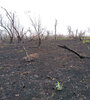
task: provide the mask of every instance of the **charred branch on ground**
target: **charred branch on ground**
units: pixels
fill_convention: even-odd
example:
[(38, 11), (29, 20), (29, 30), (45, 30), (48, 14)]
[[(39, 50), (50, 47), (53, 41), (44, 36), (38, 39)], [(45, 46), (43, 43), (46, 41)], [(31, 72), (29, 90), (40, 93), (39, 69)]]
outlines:
[(73, 50), (64, 45), (57, 45), (57, 46), (67, 50), (73, 53), (79, 57), (80, 59), (89, 58), (90, 58), (90, 57), (86, 56), (84, 56)]

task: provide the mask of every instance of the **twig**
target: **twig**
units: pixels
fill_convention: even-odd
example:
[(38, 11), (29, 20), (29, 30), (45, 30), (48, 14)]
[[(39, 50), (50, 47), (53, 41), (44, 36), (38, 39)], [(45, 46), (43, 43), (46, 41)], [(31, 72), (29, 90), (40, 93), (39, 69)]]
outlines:
[(28, 61), (32, 61), (30, 59), (30, 57), (25, 47), (23, 45), (23, 48), (26, 54)]

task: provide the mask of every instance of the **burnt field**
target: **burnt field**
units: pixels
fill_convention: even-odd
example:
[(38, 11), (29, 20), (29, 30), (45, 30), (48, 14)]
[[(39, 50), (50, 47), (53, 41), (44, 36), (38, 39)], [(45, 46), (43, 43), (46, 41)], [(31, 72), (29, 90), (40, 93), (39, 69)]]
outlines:
[[(81, 41), (77, 40), (59, 40), (55, 41), (53, 40), (50, 40), (46, 41), (42, 41), (42, 43), (40, 49), (36, 48), (36, 41), (27, 42), (20, 44), (11, 44), (1, 43), (0, 46), (0, 100), (89, 100), (90, 98), (90, 58), (87, 58), (81, 59), (75, 54), (65, 49), (61, 48), (57, 46), (58, 44), (63, 45), (65, 45), (73, 50), (74, 50), (80, 54), (81, 55), (86, 56), (90, 56), (90, 51), (88, 47), (90, 47), (90, 44), (83, 44)], [(26, 56), (24, 49), (23, 51), (23, 46), (25, 47), (28, 53), (29, 54), (38, 53), (38, 58), (34, 59), (30, 62), (24, 61), (23, 58), (24, 57)], [(56, 85), (57, 81), (61, 82), (62, 85), (63, 83), (63, 89), (59, 91), (59, 90), (56, 89)]]

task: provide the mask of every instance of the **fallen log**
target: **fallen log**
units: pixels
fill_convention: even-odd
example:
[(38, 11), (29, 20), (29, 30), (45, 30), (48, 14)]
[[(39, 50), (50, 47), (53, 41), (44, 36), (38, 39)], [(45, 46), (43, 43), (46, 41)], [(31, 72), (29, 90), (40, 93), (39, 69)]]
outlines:
[(81, 55), (77, 52), (71, 49), (64, 45), (57, 45), (57, 46), (68, 50), (69, 51), (70, 51), (75, 54), (81, 59), (88, 58), (90, 58), (90, 57)]

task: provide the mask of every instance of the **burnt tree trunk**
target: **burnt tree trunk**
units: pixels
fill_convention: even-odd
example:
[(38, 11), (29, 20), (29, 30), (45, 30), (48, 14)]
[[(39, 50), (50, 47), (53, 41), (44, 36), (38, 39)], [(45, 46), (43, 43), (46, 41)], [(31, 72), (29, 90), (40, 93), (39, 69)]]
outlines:
[(19, 36), (17, 36), (18, 42), (19, 44), (22, 40), (23, 39)]
[(41, 38), (39, 36), (38, 41), (38, 46), (36, 47), (40, 48), (41, 44)]
[(10, 37), (10, 42), (8, 43), (12, 44), (13, 42), (13, 37)]

